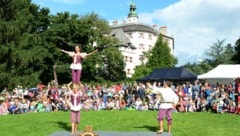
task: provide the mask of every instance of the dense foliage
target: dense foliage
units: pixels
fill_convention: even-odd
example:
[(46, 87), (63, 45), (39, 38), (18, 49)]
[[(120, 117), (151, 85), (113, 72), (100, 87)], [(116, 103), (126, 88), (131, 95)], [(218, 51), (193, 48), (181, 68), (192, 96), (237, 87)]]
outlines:
[[(110, 30), (108, 22), (100, 17), (96, 13), (91, 13), (80, 16), (75, 14), (71, 14), (67, 12), (59, 13), (55, 15), (49, 15), (50, 12), (48, 8), (42, 8), (30, 2), (32, 0), (8, 0), (0, 2), (0, 72), (0, 88), (7, 87), (13, 87), (19, 84), (30, 86), (34, 86), (42, 81), (45, 84), (54, 79), (60, 83), (66, 83), (71, 81), (70, 69), (69, 67), (72, 60), (69, 56), (60, 52), (60, 49), (71, 51), (73, 51), (75, 45), (80, 44), (83, 52), (90, 52), (94, 50), (93, 46), (96, 42), (98, 46), (106, 46), (110, 48), (114, 48), (118, 41), (111, 37), (105, 36), (109, 34)], [(83, 81), (95, 81), (100, 79), (107, 80), (125, 80), (124, 63), (121, 54), (117, 49), (113, 49), (97, 53), (84, 60), (83, 63), (84, 68), (83, 73)], [(110, 61), (104, 61), (102, 56), (106, 56)], [(101, 74), (104, 72), (108, 72), (110, 74)], [(115, 56), (117, 57), (108, 57), (111, 55)], [(98, 63), (100, 67), (95, 67)], [(96, 76), (96, 72), (98, 72), (98, 76)], [(53, 75), (55, 71), (55, 78)]]
[(154, 69), (161, 68), (174, 67), (177, 63), (177, 58), (174, 57), (171, 53), (171, 51), (169, 47), (167, 42), (165, 41), (164, 40), (162, 36), (160, 35), (157, 40), (157, 41), (154, 46), (150, 51), (145, 53), (144, 56), (145, 56), (147, 60), (146, 64), (141, 64), (143, 65), (138, 66), (135, 68), (135, 72), (133, 76), (134, 79), (136, 79), (146, 75), (153, 71)]
[[(236, 41), (236, 46), (234, 47), (230, 44), (225, 45), (225, 40), (217, 40), (217, 42), (213, 43), (207, 51), (206, 49), (206, 58), (201, 61), (202, 62), (196, 63), (188, 63), (183, 66), (187, 68), (197, 74), (201, 74), (205, 73), (214, 68), (220, 64), (233, 64), (238, 60), (240, 59), (236, 57), (235, 56), (236, 60), (233, 59), (234, 54), (236, 56), (240, 54), (238, 53), (237, 52), (237, 48), (238, 46)], [(235, 47), (235, 51), (234, 49)]]

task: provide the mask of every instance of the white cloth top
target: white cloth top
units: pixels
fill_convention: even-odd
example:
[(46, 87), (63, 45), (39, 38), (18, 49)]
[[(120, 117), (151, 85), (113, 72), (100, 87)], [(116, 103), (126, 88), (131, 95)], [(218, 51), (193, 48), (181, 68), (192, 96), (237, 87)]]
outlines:
[(160, 94), (162, 96), (162, 100), (160, 106), (161, 109), (164, 109), (173, 108), (173, 104), (177, 104), (179, 100), (178, 96), (176, 94), (172, 89), (168, 87), (164, 88), (152, 87), (153, 93)]

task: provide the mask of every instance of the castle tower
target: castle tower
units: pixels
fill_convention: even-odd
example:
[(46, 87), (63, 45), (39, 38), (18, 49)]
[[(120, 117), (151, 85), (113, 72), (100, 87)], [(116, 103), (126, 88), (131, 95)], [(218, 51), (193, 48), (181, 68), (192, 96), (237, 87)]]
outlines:
[(132, 0), (132, 3), (130, 5), (130, 12), (128, 14), (128, 23), (137, 23), (138, 21), (138, 15), (136, 11), (136, 5)]

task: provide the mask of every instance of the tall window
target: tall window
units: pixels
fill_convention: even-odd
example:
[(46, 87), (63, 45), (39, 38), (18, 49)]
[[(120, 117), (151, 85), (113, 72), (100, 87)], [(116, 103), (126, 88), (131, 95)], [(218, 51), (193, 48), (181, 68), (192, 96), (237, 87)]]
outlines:
[(151, 40), (152, 40), (152, 35), (150, 33), (148, 39)]
[(145, 45), (143, 44), (139, 44), (139, 49), (144, 50), (145, 50)]
[(127, 63), (128, 60), (128, 56), (125, 56), (125, 60)]
[(130, 62), (133, 62), (133, 58), (131, 56), (130, 58)]
[(129, 38), (133, 38), (132, 33), (128, 33)]
[(149, 50), (153, 49), (152, 48), (152, 45), (149, 45)]
[(130, 74), (131, 70), (129, 69), (127, 69), (127, 74)]
[(145, 39), (144, 38), (144, 33), (139, 33), (139, 38)]

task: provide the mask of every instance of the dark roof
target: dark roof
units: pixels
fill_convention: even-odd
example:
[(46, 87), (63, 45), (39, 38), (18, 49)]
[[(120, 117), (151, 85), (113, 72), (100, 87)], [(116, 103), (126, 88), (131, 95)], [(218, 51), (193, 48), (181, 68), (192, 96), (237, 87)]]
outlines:
[(183, 67), (177, 67), (173, 68), (165, 68), (155, 69), (153, 72), (146, 76), (142, 78), (138, 79), (138, 81), (161, 81), (165, 80), (176, 81), (192, 81), (197, 79), (197, 75), (194, 74), (190, 72), (186, 69)]
[[(151, 33), (156, 35), (160, 35), (159, 31), (148, 25), (141, 23), (129, 23), (125, 24), (116, 26), (111, 26), (112, 30), (121, 28), (124, 32), (132, 32), (136, 31), (145, 32)], [(175, 38), (166, 35), (161, 34), (162, 36), (167, 38), (175, 40), (173, 39)]]
[(124, 25), (121, 27), (125, 33), (126, 32), (139, 31), (146, 32), (154, 34), (158, 34), (158, 32), (153, 28), (149, 26), (141, 24), (133, 24), (135, 23), (131, 24)]
[(111, 33), (109, 34), (113, 37), (114, 37), (118, 38), (120, 42), (118, 46), (122, 46), (129, 47), (135, 49), (137, 48), (135, 46), (131, 44), (130, 40), (123, 31), (123, 29), (119, 28), (115, 29), (112, 29)]

